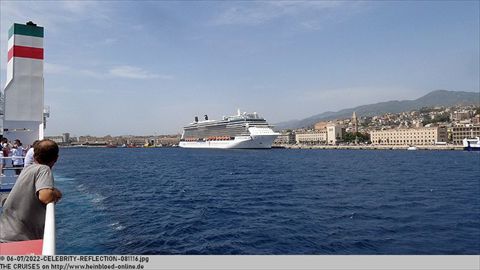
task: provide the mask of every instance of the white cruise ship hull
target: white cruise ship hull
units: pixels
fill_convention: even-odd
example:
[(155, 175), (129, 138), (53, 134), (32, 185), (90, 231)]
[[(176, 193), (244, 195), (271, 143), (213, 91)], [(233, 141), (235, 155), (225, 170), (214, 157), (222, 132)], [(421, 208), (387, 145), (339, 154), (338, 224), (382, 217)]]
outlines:
[(260, 135), (242, 136), (238, 136), (232, 140), (216, 141), (218, 140), (206, 141), (182, 141), (179, 143), (179, 147), (188, 148), (207, 148), (230, 149), (270, 149), (274, 141), (278, 135), (277, 133), (269, 135)]

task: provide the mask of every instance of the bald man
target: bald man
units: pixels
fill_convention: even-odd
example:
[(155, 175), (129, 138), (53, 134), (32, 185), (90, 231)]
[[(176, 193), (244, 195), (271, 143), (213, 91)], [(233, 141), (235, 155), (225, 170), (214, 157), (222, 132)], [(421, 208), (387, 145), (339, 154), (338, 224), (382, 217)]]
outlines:
[(27, 167), (22, 171), (17, 180), (3, 207), (3, 211), (0, 217), (0, 242), (22, 241), (29, 240), (42, 239), (44, 230), (45, 221), (46, 205), (51, 202), (56, 202), (61, 199), (62, 195), (60, 191), (54, 187), (54, 178), (51, 170), (58, 158), (59, 149), (57, 144), (50, 140), (42, 140), (37, 143), (34, 148), (34, 164)]

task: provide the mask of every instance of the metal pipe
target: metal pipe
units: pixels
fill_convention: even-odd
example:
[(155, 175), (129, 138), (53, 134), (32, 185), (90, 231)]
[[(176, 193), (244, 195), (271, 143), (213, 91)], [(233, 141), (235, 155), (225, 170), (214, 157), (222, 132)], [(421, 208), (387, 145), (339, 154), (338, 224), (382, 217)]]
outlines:
[(47, 204), (46, 208), (45, 223), (43, 241), (42, 255), (55, 255), (56, 251), (55, 236), (55, 213), (54, 202), (51, 202)]

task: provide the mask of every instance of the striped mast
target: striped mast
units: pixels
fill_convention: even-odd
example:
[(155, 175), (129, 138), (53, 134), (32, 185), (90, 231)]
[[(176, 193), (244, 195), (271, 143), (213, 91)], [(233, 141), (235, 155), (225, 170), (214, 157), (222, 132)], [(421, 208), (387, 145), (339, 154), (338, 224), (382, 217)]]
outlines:
[(25, 144), (30, 144), (35, 140), (43, 138), (44, 121), (43, 117), (44, 105), (44, 82), (43, 71), (44, 49), (43, 45), (44, 29), (31, 22), (24, 24), (13, 24), (9, 30), (8, 35), (8, 50), (7, 73), (6, 84), (4, 92), (4, 123), (3, 136), (10, 140), (19, 139)]

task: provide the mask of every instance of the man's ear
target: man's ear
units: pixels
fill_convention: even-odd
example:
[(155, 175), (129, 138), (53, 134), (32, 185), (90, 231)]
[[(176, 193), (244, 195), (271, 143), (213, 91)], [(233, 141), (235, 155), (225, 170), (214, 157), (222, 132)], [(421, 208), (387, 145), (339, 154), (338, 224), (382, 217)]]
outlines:
[(48, 164), (48, 165), (51, 169), (57, 161), (59, 156), (57, 155), (55, 159)]

